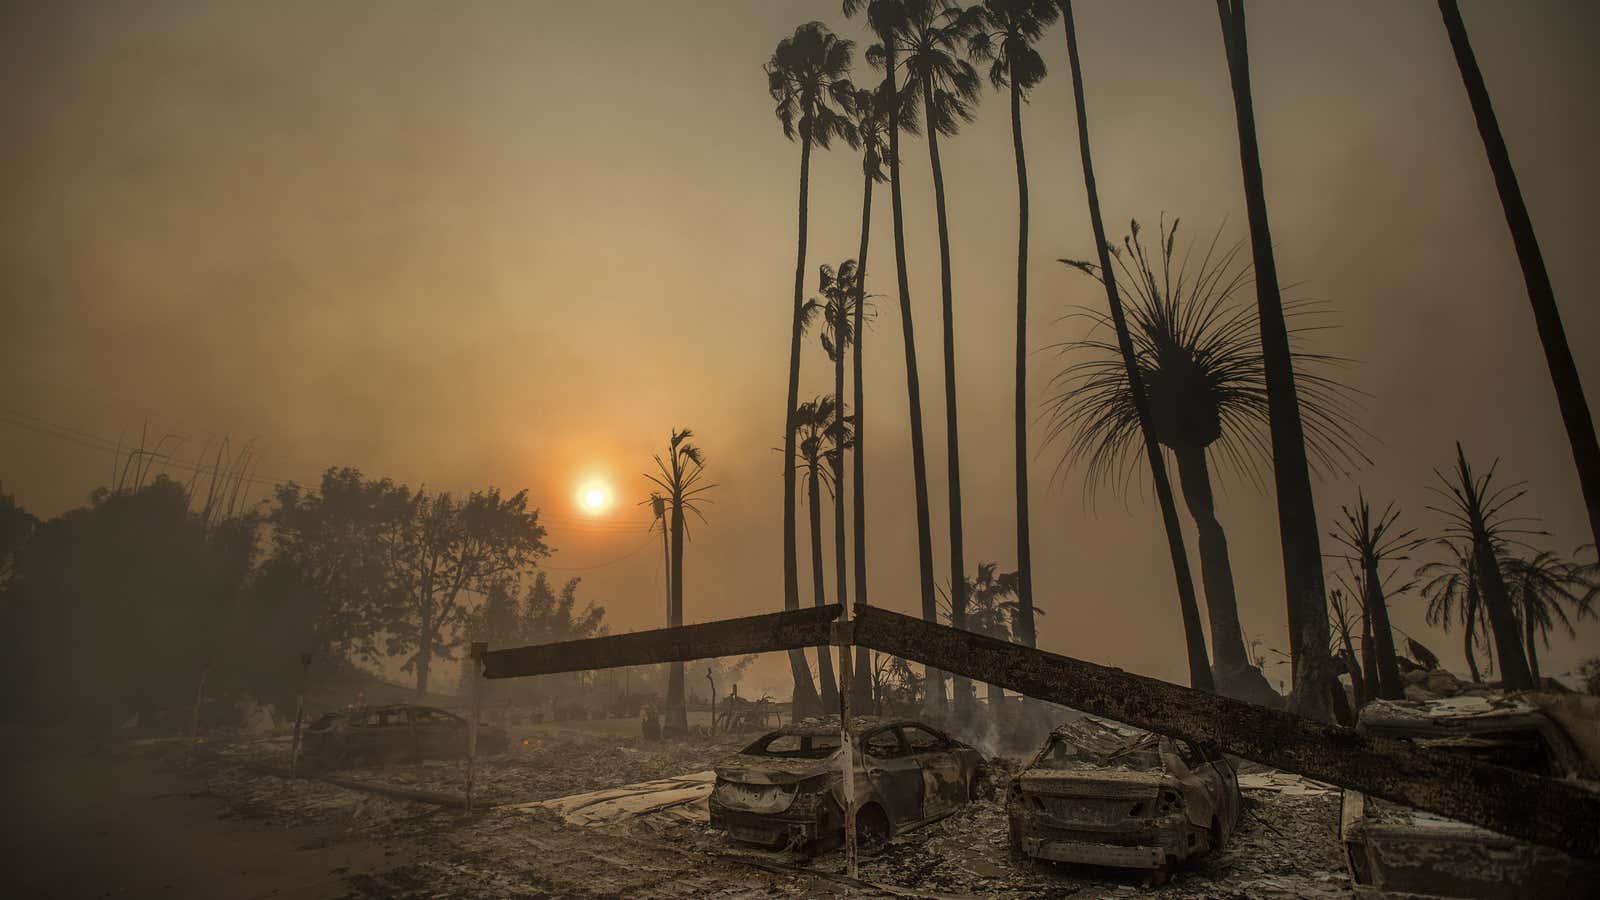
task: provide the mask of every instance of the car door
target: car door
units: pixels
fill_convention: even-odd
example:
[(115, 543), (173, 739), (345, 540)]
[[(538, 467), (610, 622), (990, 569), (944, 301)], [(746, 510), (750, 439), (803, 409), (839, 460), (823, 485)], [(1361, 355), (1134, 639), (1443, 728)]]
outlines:
[(908, 753), (898, 729), (891, 727), (883, 727), (862, 736), (863, 767), (868, 780), (876, 793), (892, 825), (898, 828), (904, 823), (915, 822), (923, 818), (923, 786), (921, 769), (917, 761)]
[(920, 768), (923, 786), (923, 811), (925, 817), (944, 815), (967, 802), (968, 790), (961, 763), (950, 740), (940, 733), (919, 724), (907, 724), (900, 727), (907, 749)]

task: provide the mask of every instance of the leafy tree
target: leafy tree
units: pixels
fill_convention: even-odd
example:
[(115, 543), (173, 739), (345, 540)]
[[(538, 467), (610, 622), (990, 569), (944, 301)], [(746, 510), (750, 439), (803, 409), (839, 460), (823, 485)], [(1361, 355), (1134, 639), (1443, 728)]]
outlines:
[[(801, 142), (797, 256), (795, 272), (789, 375), (785, 409), (784, 490), (784, 594), (786, 610), (799, 608), (794, 457), (795, 410), (798, 401), (801, 337), (805, 326), (804, 281), (806, 257), (810, 154), (813, 145), (826, 149), (836, 136), (854, 147), (858, 143), (852, 123), (842, 112), (853, 96), (854, 87), (848, 80), (853, 42), (837, 37), (818, 21), (799, 26), (792, 36), (780, 41), (765, 67), (769, 89), (785, 137)], [(815, 711), (819, 708), (802, 653), (791, 653), (797, 711)], [(671, 696), (681, 699), (681, 666), (677, 668), (680, 689)]]
[(1071, 70), (1087, 205), (1095, 244), (1099, 251), (1099, 268), (1133, 403), (1158, 499), (1177, 585), (1190, 673), (1190, 686), (1199, 690), (1213, 691), (1213, 681), (1187, 557), (1163, 457), (1159, 451), (1149, 409), (1148, 394), (1138, 367), (1136, 353), (1112, 269), (1094, 174), (1085, 103), (1085, 95), (1075, 26), (1070, 0), (1061, 0)]
[(1342, 701), (1328, 652), (1330, 639), (1320, 545), (1294, 361), (1271, 238), (1255, 123), (1243, 0), (1217, 0), (1239, 135), (1241, 165), (1252, 246), (1273, 466), (1284, 565), (1294, 685), (1293, 704), (1301, 714), (1326, 721), (1330, 716), (1330, 701)]
[[(1176, 219), (1169, 228), (1162, 222), (1156, 248), (1147, 248), (1136, 220), (1121, 247), (1108, 250), (1133, 298), (1128, 307), (1137, 363), (1147, 394), (1156, 442), (1172, 450), (1185, 502), (1195, 522), (1218, 684), (1221, 691), (1254, 700), (1270, 689), (1262, 675), (1250, 668), (1244, 644), (1227, 539), (1215, 509), (1210, 460), (1215, 455), (1242, 476), (1259, 484), (1259, 470), (1270, 465), (1263, 434), (1270, 429), (1264, 356), (1255, 311), (1235, 301), (1239, 291), (1249, 284), (1249, 265), (1237, 263), (1240, 246), (1220, 247), (1221, 230), (1212, 238), (1192, 272), (1193, 247), (1175, 259)], [(1098, 335), (1113, 330), (1107, 315), (1083, 308), (1072, 315), (1090, 320), (1090, 337), (1057, 345), (1064, 354), (1081, 357), (1051, 380), (1049, 439), (1066, 438), (1063, 462), (1082, 459), (1090, 489), (1107, 482), (1119, 488), (1132, 478), (1142, 447), (1137, 415), (1118, 345)], [(1315, 457), (1326, 470), (1361, 461), (1348, 388), (1316, 370), (1341, 363), (1341, 359), (1302, 351), (1295, 355), (1301, 370), (1297, 383)], [(1073, 260), (1067, 264), (1101, 281), (1104, 277), (1096, 263)]]
[(968, 50), (976, 60), (989, 62), (989, 79), (994, 87), (1008, 90), (1018, 190), (1017, 321), (1015, 357), (1014, 432), (1019, 605), (1018, 640), (1028, 647), (1036, 646), (1031, 573), (1027, 435), (1028, 418), (1026, 380), (1029, 234), (1029, 192), (1022, 129), (1021, 108), (1028, 91), (1042, 81), (1047, 72), (1044, 60), (1034, 46), (1059, 13), (1053, 0), (986, 0), (976, 8), (976, 20), (968, 38)]
[[(707, 502), (704, 495), (716, 485), (700, 483), (704, 476), (704, 457), (699, 448), (687, 441), (694, 436), (691, 430), (673, 430), (670, 435), (667, 457), (653, 456), (659, 474), (646, 473), (645, 477), (662, 490), (670, 518), (671, 538), (671, 569), (669, 578), (671, 602), (669, 626), (682, 626), (684, 609), (683, 578), (684, 541), (687, 534), (686, 512), (692, 512), (704, 522), (700, 504)], [(687, 732), (687, 717), (683, 662), (670, 663), (667, 698), (668, 727)]]
[(1573, 354), (1565, 333), (1551, 282), (1510, 157), (1456, 0), (1439, 0), (1440, 11), (1484, 146), (1525, 281), (1532, 311), (1573, 455), (1594, 539), (1600, 543), (1600, 446)]
[(0, 596), (3, 594), (15, 575), (17, 561), (24, 547), (38, 525), (38, 520), (16, 503), (14, 495), (6, 493), (0, 484)]
[[(937, 598), (933, 570), (931, 511), (929, 503), (920, 386), (905, 249), (901, 187), (899, 139), (901, 129), (915, 132), (915, 122), (899, 100), (887, 103), (890, 180), (897, 283), (906, 371), (914, 497), (918, 545), (918, 569), (922, 617), (931, 622), (937, 619)], [(843, 13), (849, 17), (864, 12), (870, 28), (879, 41), (867, 53), (868, 62), (885, 73), (884, 90), (888, 96), (899, 98), (903, 92), (897, 88), (900, 60), (897, 40), (909, 21), (907, 0), (843, 0)], [(944, 677), (937, 669), (927, 667), (925, 696), (937, 706), (944, 702)], [(905, 95), (916, 96), (908, 79)]]

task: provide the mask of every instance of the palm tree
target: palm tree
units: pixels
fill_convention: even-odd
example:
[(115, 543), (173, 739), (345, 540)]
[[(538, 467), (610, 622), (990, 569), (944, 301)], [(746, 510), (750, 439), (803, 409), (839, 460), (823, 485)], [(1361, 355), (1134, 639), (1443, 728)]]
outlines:
[[(1014, 641), (1018, 638), (1016, 625), (1022, 612), (1020, 597), (1021, 573), (1017, 571), (1000, 573), (995, 562), (979, 562), (976, 575), (967, 583), (968, 608), (966, 625), (970, 631), (1000, 640)], [(1004, 704), (1004, 690), (997, 685), (990, 683), (987, 687), (987, 698), (991, 717), (996, 717)]]
[[(1239, 261), (1241, 246), (1220, 247), (1220, 229), (1200, 256), (1196, 272), (1191, 272), (1192, 246), (1175, 265), (1176, 219), (1170, 228), (1162, 220), (1154, 253), (1144, 245), (1138, 221), (1110, 257), (1134, 291), (1130, 307), (1136, 356), (1149, 401), (1156, 442), (1174, 452), (1184, 498), (1195, 524), (1219, 691), (1242, 699), (1265, 701), (1271, 689), (1263, 674), (1251, 666), (1244, 643), (1226, 535), (1216, 513), (1208, 456), (1213, 453), (1247, 479), (1259, 483), (1258, 471), (1269, 464), (1262, 433), (1270, 427), (1264, 356), (1254, 310), (1236, 301), (1249, 279), (1249, 263)], [(1133, 474), (1140, 450), (1139, 423), (1118, 345), (1098, 336), (1112, 326), (1105, 313), (1081, 309), (1072, 315), (1088, 318), (1093, 325), (1088, 338), (1057, 345), (1065, 354), (1089, 353), (1087, 358), (1068, 366), (1053, 379), (1047, 439), (1068, 438), (1062, 463), (1083, 459), (1091, 489), (1103, 481), (1119, 487)], [(1352, 392), (1330, 377), (1308, 370), (1298, 381), (1316, 460), (1326, 470), (1362, 460), (1353, 440), (1359, 429), (1349, 411)], [(1332, 366), (1343, 362), (1335, 357), (1297, 351), (1296, 364)], [(1094, 263), (1073, 260), (1069, 264), (1099, 280), (1104, 275)], [(1298, 303), (1295, 313), (1310, 311)]]
[[(975, 16), (946, 0), (905, 0), (906, 24), (896, 35), (897, 53), (904, 55), (908, 90), (921, 95), (935, 198), (936, 225), (939, 236), (944, 363), (944, 380), (947, 427), (947, 473), (949, 492), (951, 580), (954, 589), (952, 626), (965, 628), (965, 581), (952, 286), (948, 222), (939, 140), (940, 135), (954, 136), (961, 122), (973, 120), (973, 105), (979, 94), (980, 80), (973, 66), (960, 55)], [(965, 676), (954, 676), (956, 713), (961, 718), (971, 713), (971, 693)]]
[(1438, 626), (1448, 634), (1452, 620), (1460, 621), (1464, 630), (1464, 653), (1471, 679), (1475, 683), (1483, 681), (1473, 648), (1482, 642), (1486, 647), (1487, 620), (1478, 584), (1471, 543), (1464, 541), (1436, 541), (1450, 550), (1451, 556), (1448, 560), (1429, 562), (1418, 569), (1418, 578), (1422, 580), (1421, 593), (1428, 602), (1425, 620), (1430, 626)]
[(1329, 590), (1329, 605), (1330, 617), (1336, 629), (1339, 642), (1335, 655), (1342, 657), (1346, 670), (1351, 677), (1354, 700), (1357, 708), (1369, 698), (1367, 683), (1355, 652), (1351, 636), (1353, 614), (1350, 610), (1350, 603), (1344, 591), (1338, 588)]
[[(805, 473), (808, 496), (814, 602), (819, 607), (827, 605), (821, 531), (821, 488), (826, 484), (837, 508), (841, 501), (836, 478), (841, 466), (840, 457), (850, 444), (848, 428), (838, 410), (833, 396), (822, 395), (799, 406), (796, 411), (797, 453), (794, 464)], [(826, 710), (838, 708), (839, 696), (832, 659), (824, 648), (817, 652), (822, 702)], [(836, 533), (842, 545), (842, 529)]]
[[(1345, 558), (1348, 564), (1359, 570), (1363, 592), (1360, 596), (1365, 619), (1369, 622), (1374, 640), (1377, 675), (1376, 685), (1370, 685), (1377, 697), (1385, 699), (1404, 699), (1404, 685), (1400, 677), (1381, 570), (1382, 564), (1409, 559), (1408, 551), (1425, 542), (1415, 537), (1415, 529), (1394, 533), (1400, 511), (1391, 503), (1374, 519), (1370, 505), (1359, 491), (1356, 508), (1340, 507), (1344, 519), (1330, 536), (1350, 552)], [(1400, 593), (1408, 588), (1409, 584), (1393, 592)]]
[[(898, 289), (906, 367), (914, 487), (918, 540), (919, 580), (923, 619), (932, 622), (937, 618), (937, 601), (933, 570), (932, 545), (920, 388), (906, 260), (900, 180), (899, 131), (910, 124), (903, 115), (900, 102), (889, 103), (888, 128), (891, 198)], [(867, 52), (868, 61), (885, 73), (886, 93), (899, 97), (896, 83), (898, 59), (897, 40), (908, 20), (907, 0), (843, 0), (843, 10), (846, 17), (865, 11), (869, 26), (880, 41)], [(924, 697), (930, 708), (942, 706), (944, 695), (944, 677), (937, 669), (927, 667)]]
[(1445, 501), (1443, 505), (1429, 508), (1446, 516), (1448, 521), (1443, 539), (1461, 541), (1470, 547), (1477, 584), (1493, 637), (1504, 686), (1507, 690), (1525, 690), (1534, 686), (1522, 643), (1514, 602), (1501, 570), (1500, 561), (1514, 544), (1525, 546), (1515, 535), (1532, 533), (1519, 525), (1527, 519), (1505, 516), (1507, 508), (1526, 493), (1521, 482), (1498, 488), (1492, 485), (1498, 458), (1482, 476), (1475, 476), (1458, 441), (1456, 466), (1449, 476), (1435, 468), (1435, 474), (1442, 487), (1430, 488)]
[(1583, 564), (1563, 559), (1551, 551), (1539, 551), (1529, 558), (1513, 557), (1502, 562), (1505, 577), (1514, 596), (1524, 631), (1524, 638), (1531, 676), (1536, 685), (1541, 682), (1537, 651), (1538, 637), (1542, 637), (1548, 649), (1548, 634), (1558, 623), (1569, 637), (1575, 637), (1575, 630), (1562, 604), (1573, 607), (1577, 616), (1587, 614), (1597, 589), (1596, 583), (1588, 574)]
[(1034, 46), (1059, 13), (1052, 0), (985, 0), (977, 10), (976, 26), (969, 36), (967, 49), (977, 60), (990, 62), (989, 77), (993, 87), (1008, 89), (1018, 189), (1017, 322), (1014, 404), (1014, 454), (1016, 493), (1018, 588), (1017, 638), (1026, 646), (1036, 646), (1032, 591), (1027, 442), (1026, 350), (1029, 223), (1029, 193), (1021, 120), (1021, 105), (1028, 91), (1046, 76), (1045, 62)]
[(1294, 686), (1293, 705), (1303, 715), (1327, 721), (1336, 684), (1328, 647), (1330, 638), (1319, 534), (1289, 335), (1271, 241), (1253, 109), (1243, 0), (1217, 0), (1238, 126), (1241, 164), (1252, 243), (1275, 480), (1284, 567)]
[(1137, 363), (1134, 347), (1118, 293), (1099, 205), (1088, 132), (1085, 98), (1071, 0), (1061, 0), (1073, 85), (1080, 149), (1089, 216), (1100, 260), (1099, 267), (1133, 402), (1162, 515), (1177, 586), (1187, 648), (1191, 688), (1213, 691), (1213, 682), (1186, 552), (1163, 459), (1156, 442), (1154, 430), (1144, 424), (1151, 421), (1148, 398)]
[[(847, 421), (844, 394), (844, 361), (847, 350), (854, 348), (857, 368), (855, 389), (857, 399), (863, 394), (860, 379), (860, 343), (865, 316), (863, 309), (866, 305), (857, 260), (844, 260), (836, 272), (825, 264), (820, 268), (819, 291), (826, 299), (823, 305), (824, 328), (821, 338), (822, 347), (834, 365), (835, 380), (833, 433), (852, 435), (850, 450), (855, 462), (856, 514), (856, 602), (864, 602), (864, 516), (859, 431), (860, 412), (858, 406)], [(835, 550), (838, 600), (842, 604), (848, 604), (844, 490), (847, 481), (843, 465), (844, 453), (832, 454), (833, 472)], [(870, 687), (865, 676), (868, 664), (865, 646), (858, 646), (855, 670), (864, 676), (851, 682), (853, 708), (866, 709), (871, 700)]]
[[(863, 431), (864, 390), (862, 349), (864, 339), (865, 285), (870, 233), (873, 185), (888, 180), (882, 164), (888, 153), (887, 137), (892, 91), (887, 77), (876, 90), (857, 89), (850, 110), (862, 152), (863, 190), (860, 248), (855, 263), (855, 290), (852, 302), (853, 320), (849, 327), (854, 337), (852, 344), (853, 393), (852, 424), (854, 447), (852, 451), (853, 518), (855, 599), (858, 604), (868, 603), (865, 522), (864, 436)], [(852, 708), (868, 709), (872, 700), (872, 686), (864, 676), (852, 682)], [(907, 103), (912, 97), (903, 90), (893, 102), (900, 107), (901, 128), (905, 130), (907, 121), (915, 126), (915, 105)], [(866, 646), (857, 646), (855, 668), (859, 672), (868, 672), (870, 662)], [(840, 395), (839, 405), (842, 410), (845, 402)]]
[[(795, 275), (790, 361), (785, 417), (784, 518), (785, 609), (798, 609), (798, 566), (796, 552), (796, 488), (794, 466), (794, 414), (798, 396), (806, 251), (810, 153), (813, 145), (826, 149), (836, 136), (855, 146), (856, 138), (852, 123), (839, 111), (848, 103), (854, 89), (848, 80), (853, 42), (837, 37), (818, 21), (799, 26), (793, 35), (780, 41), (765, 67), (769, 92), (777, 104), (775, 111), (786, 137), (792, 140), (798, 135), (801, 145), (797, 256)], [(810, 712), (821, 710), (801, 652), (793, 651), (790, 656), (796, 688), (795, 709)]]
[(1531, 307), (1574, 458), (1594, 538), (1600, 543), (1600, 446), (1578, 372), (1565, 332), (1550, 280), (1510, 157), (1473, 51), (1456, 0), (1439, 0), (1440, 10), (1484, 146), (1527, 287)]
[[(698, 447), (688, 442), (694, 433), (688, 429), (672, 429), (667, 456), (653, 455), (658, 473), (645, 473), (645, 477), (663, 491), (670, 518), (671, 552), (669, 627), (683, 626), (683, 568), (684, 540), (687, 535), (685, 512), (691, 512), (705, 522), (700, 505), (706, 501), (704, 495), (717, 485), (700, 483), (704, 476), (704, 456)], [(682, 733), (687, 731), (683, 662), (673, 662), (670, 667), (666, 702), (668, 726)]]

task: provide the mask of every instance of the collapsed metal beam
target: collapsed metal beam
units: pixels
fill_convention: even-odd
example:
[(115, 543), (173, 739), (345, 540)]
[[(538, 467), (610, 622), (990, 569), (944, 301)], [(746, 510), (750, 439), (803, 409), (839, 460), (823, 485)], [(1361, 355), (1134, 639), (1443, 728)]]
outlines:
[(1134, 726), (1216, 748), (1247, 759), (1582, 856), (1600, 858), (1600, 795), (1579, 785), (1448, 754), (1422, 751), (1404, 742), (1373, 737), (1314, 720), (928, 622), (872, 606), (856, 606), (854, 641), (877, 650)]
[(485, 677), (496, 679), (741, 655), (828, 645), (831, 624), (842, 612), (838, 605), (829, 605), (685, 626), (540, 645), (489, 651), (485, 658)]

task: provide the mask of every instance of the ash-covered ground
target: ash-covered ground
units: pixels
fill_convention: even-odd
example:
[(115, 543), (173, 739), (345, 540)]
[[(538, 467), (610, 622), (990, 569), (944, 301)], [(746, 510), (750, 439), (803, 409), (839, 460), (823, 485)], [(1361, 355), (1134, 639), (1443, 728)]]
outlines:
[(204, 782), (206, 792), (225, 803), (224, 817), (255, 828), (315, 833), (315, 847), (385, 845), (387, 864), (328, 874), (329, 896), (437, 898), (583, 896), (948, 896), (1229, 898), (1348, 896), (1349, 890), (1337, 840), (1339, 793), (1285, 778), (1288, 789), (1246, 787), (1246, 810), (1229, 848), (1179, 868), (1168, 884), (1151, 888), (1138, 873), (1018, 862), (1008, 856), (1006, 818), (999, 800), (982, 801), (940, 822), (895, 838), (887, 847), (861, 861), (857, 880), (846, 879), (842, 850), (807, 859), (791, 852), (765, 852), (730, 843), (724, 834), (686, 816), (642, 815), (585, 827), (567, 823), (552, 811), (516, 805), (704, 770), (748, 741), (748, 736), (693, 737), (657, 743), (588, 729), (589, 723), (514, 728), (509, 751), (478, 762), (475, 796), (494, 807), (472, 811), (401, 797), (406, 791), (460, 797), (466, 781), (464, 760), (339, 770), (335, 777), (373, 790), (271, 774), (288, 763), (288, 739), (213, 740), (197, 749), (181, 743), (149, 743), (142, 752)]

